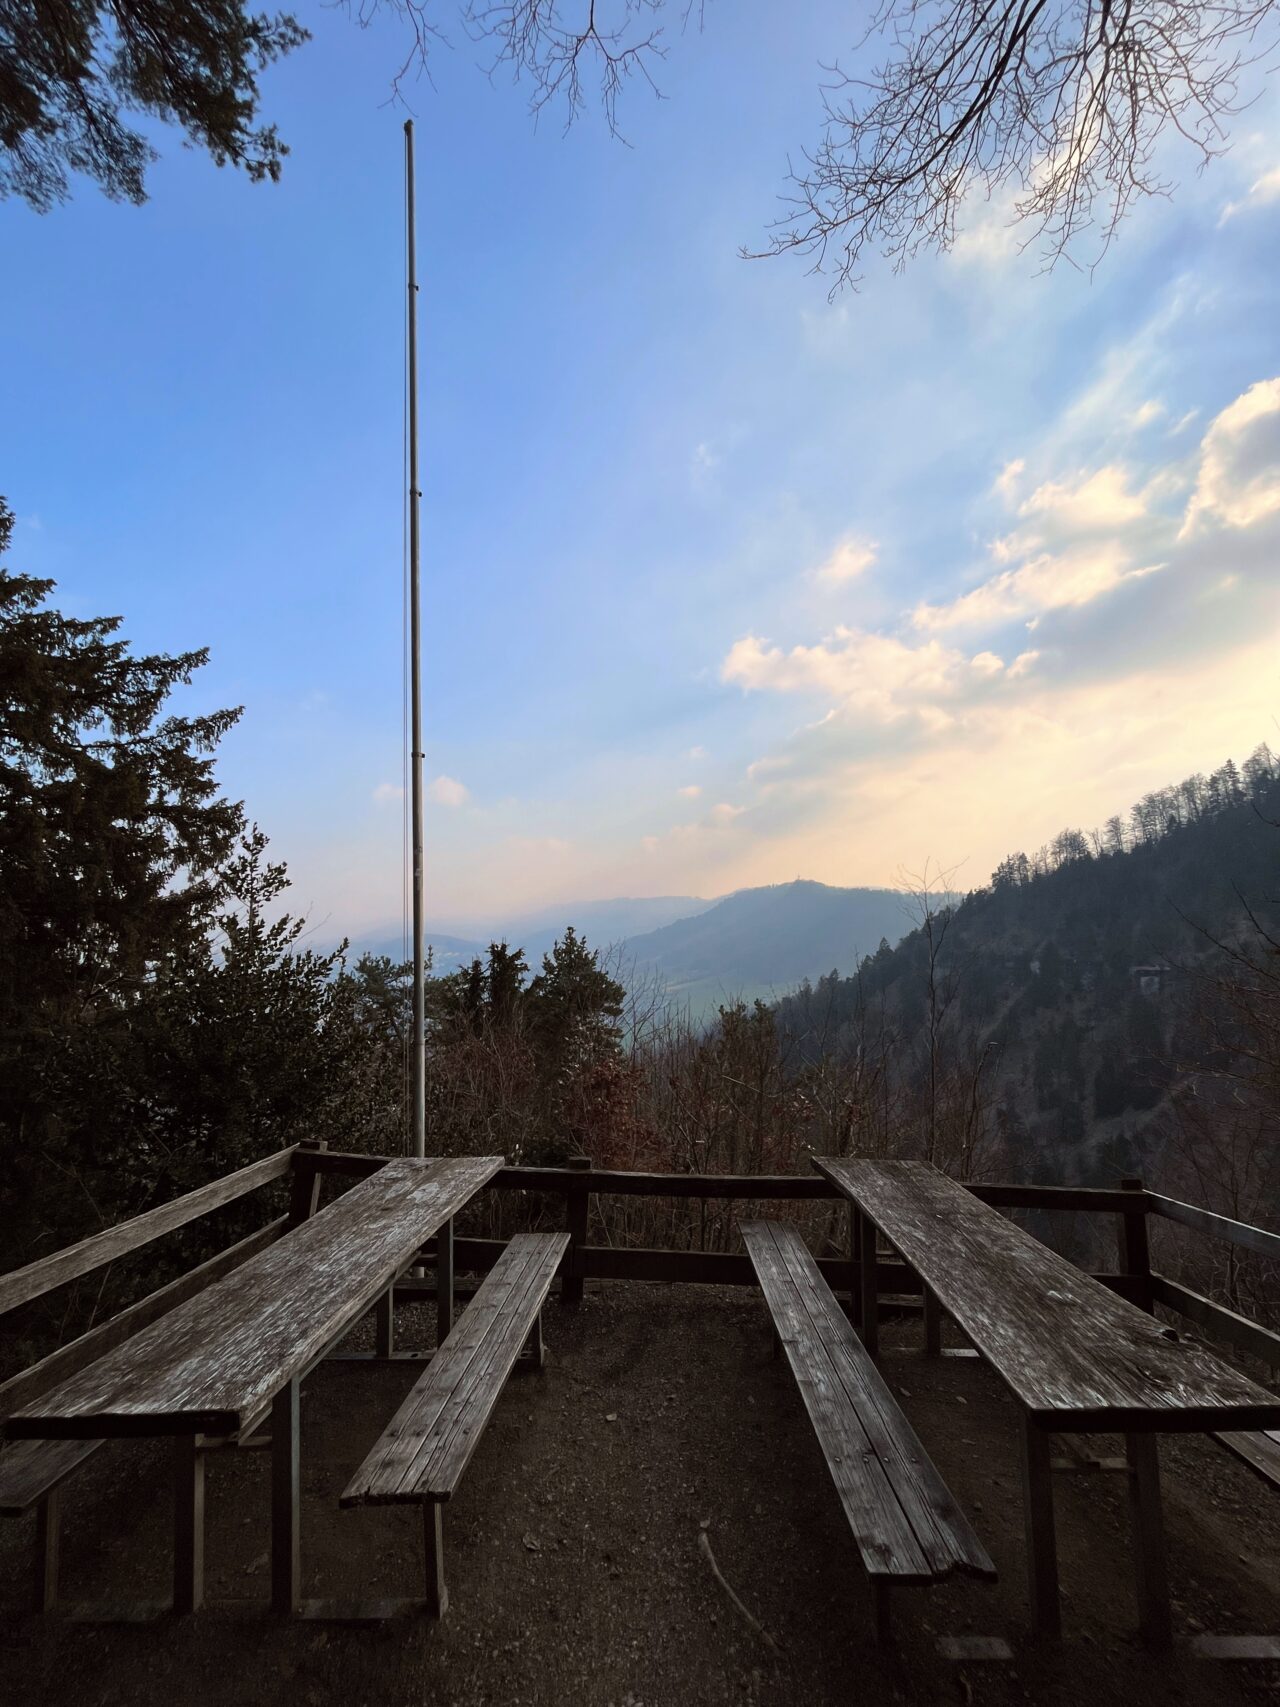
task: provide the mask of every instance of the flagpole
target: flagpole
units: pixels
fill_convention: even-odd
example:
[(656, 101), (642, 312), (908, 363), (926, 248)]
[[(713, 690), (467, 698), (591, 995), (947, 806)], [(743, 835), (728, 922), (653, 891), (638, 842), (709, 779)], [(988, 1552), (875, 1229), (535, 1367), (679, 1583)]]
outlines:
[(412, 1024), (412, 1118), (408, 1147), (410, 1155), (425, 1156), (425, 987), (423, 761), (421, 674), (420, 563), (418, 464), (417, 313), (414, 153), (413, 122), (405, 121), (408, 314), (407, 318), (408, 412), (409, 601), (410, 636), (412, 887), (413, 999)]

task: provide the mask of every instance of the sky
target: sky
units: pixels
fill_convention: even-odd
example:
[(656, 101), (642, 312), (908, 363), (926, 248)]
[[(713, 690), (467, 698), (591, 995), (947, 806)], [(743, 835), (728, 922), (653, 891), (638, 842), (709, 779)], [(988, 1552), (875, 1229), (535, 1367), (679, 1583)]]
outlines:
[[(798, 260), (743, 261), (777, 215), (789, 158), (817, 139), (822, 68), (855, 34), (848, 5), (707, 7), (702, 32), (672, 30), (657, 97), (633, 87), (619, 103), (620, 141), (593, 112), (567, 133), (555, 114), (532, 124), (525, 91), (484, 77), (481, 52), (459, 39), (407, 93), (418, 134), (428, 918), (467, 932), (558, 901), (725, 891), (802, 876), (836, 884), (894, 884), (928, 864), (972, 888), (1008, 853), (1123, 810), (1144, 791), (1280, 738), (1280, 113), (1271, 78), (1235, 127), (1232, 151), (1200, 174), (1186, 147), (1169, 151), (1175, 195), (1140, 205), (1098, 268), (1044, 267), (1000, 206), (973, 202), (951, 255), (867, 268), (860, 291), (836, 296)], [(403, 906), (403, 109), (387, 99), (405, 44), (394, 16), (360, 31), (344, 11), (303, 3), (314, 41), (262, 77), (264, 108), (293, 148), (280, 185), (253, 185), (163, 133), (145, 207), (111, 205), (89, 184), (48, 215), (0, 203), (0, 364), (5, 394), (0, 487), (18, 516), (12, 566), (56, 579), (60, 604), (77, 615), (119, 614), (138, 649), (211, 651), (183, 703), (246, 708), (220, 755), (220, 778), (290, 866), (293, 906), (326, 938), (398, 928)]]

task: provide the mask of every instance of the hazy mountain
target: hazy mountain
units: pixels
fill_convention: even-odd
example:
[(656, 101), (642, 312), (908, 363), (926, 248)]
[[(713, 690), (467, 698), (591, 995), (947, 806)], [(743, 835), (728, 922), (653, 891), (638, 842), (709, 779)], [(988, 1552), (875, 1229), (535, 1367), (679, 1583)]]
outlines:
[(679, 920), (690, 920), (717, 904), (714, 898), (710, 900), (688, 896), (663, 896), (560, 903), (506, 921), (500, 928), (500, 937), (524, 947), (531, 966), (536, 969), (542, 958), (569, 924), (594, 948), (603, 949), (646, 934)]
[[(570, 925), (594, 948), (605, 949), (679, 919), (691, 918), (715, 905), (715, 901), (689, 896), (662, 896), (559, 903), (490, 924), (478, 923), (465, 935), (427, 927), (426, 937), (433, 950), (434, 971), (451, 972), (486, 954), (489, 942), (500, 941), (523, 948), (532, 971), (538, 971), (543, 956)], [(353, 953), (384, 954), (398, 961), (404, 954), (402, 934), (385, 932), (353, 942)]]
[(894, 944), (914, 926), (907, 895), (894, 889), (835, 888), (814, 881), (798, 880), (791, 883), (739, 891), (705, 907), (698, 915), (677, 920), (627, 940), (626, 959), (635, 966), (631, 977), (647, 974), (661, 978), (670, 995), (687, 1004), (696, 1016), (711, 1012), (719, 1001), (732, 997), (778, 997), (805, 979), (815, 979), (835, 969), (851, 970), (859, 959), (875, 952), (883, 938)]

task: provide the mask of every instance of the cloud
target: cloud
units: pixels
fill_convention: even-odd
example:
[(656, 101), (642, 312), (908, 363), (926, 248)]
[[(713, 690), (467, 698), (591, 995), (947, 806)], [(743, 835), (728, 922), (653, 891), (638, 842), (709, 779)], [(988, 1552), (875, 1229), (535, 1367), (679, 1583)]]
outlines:
[(699, 745), (694, 745), (687, 751), (687, 758), (692, 761), (698, 761), (704, 759), (708, 756), (706, 747)]
[(945, 605), (920, 604), (911, 617), (916, 628), (934, 632), (960, 627), (999, 626), (1017, 617), (1036, 616), (1047, 611), (1084, 605), (1111, 591), (1135, 573), (1124, 550), (1117, 545), (1109, 544), (1057, 553), (1042, 552), (1015, 569), (1004, 571)]
[(1256, 383), (1220, 412), (1211, 423), (1201, 443), (1199, 473), (1180, 536), (1184, 539), (1216, 522), (1231, 529), (1245, 529), (1280, 509), (1280, 376)]
[(893, 636), (842, 626), (813, 646), (797, 645), (787, 652), (751, 634), (734, 643), (722, 665), (722, 678), (747, 690), (821, 696), (856, 708), (888, 723), (910, 711), (954, 694), (964, 675), (967, 661), (962, 653), (933, 639), (913, 646)]
[(451, 808), (461, 807), (470, 800), (469, 790), (458, 780), (443, 774), (434, 778), (427, 789), (427, 797), (436, 804)]
[(1219, 229), (1242, 212), (1280, 200), (1280, 165), (1265, 172), (1254, 181), (1243, 198), (1225, 203), (1218, 221)]
[(702, 786), (695, 784), (681, 786), (677, 791), (678, 795), (683, 798), (690, 799), (696, 799), (703, 793)]
[[(1156, 696), (1166, 752), (1177, 682), (1199, 675), (1221, 697), (1210, 718), (1223, 755), (1266, 730), (1280, 614), (1274, 566), (1280, 552), (1280, 378), (1250, 386), (1215, 415), (1196, 452), (1161, 463), (1152, 456), (1168, 439), (1149, 436), (1147, 459), (1105, 457), (1095, 466), (1056, 467), (1044, 447), (1006, 464), (987, 497), (1015, 515), (1017, 525), (989, 548), (998, 571), (950, 598), (924, 603), (881, 628), (840, 626), (816, 640), (783, 646), (752, 632), (736, 641), (722, 660), (721, 679), (754, 694), (825, 701), (825, 712), (755, 759), (747, 774), (756, 791), (750, 822), (752, 840), (767, 842), (800, 823), (825, 836), (837, 818), (835, 800), (857, 775), (857, 798), (866, 806), (868, 780), (905, 767), (925, 785), (935, 766), (945, 764), (973, 777), (987, 764), (987, 795), (1010, 788), (1003, 767), (1043, 764), (1045, 791), (1065, 800), (1066, 785), (1052, 773), (1055, 742), (1077, 753), (1083, 778), (1085, 730), (1105, 745), (1126, 728), (1139, 732), (1152, 724), (1143, 695)], [(1036, 631), (1035, 646), (1009, 644), (1013, 624)], [(1019, 804), (1014, 793), (1001, 795), (1004, 817), (1013, 824)], [(951, 857), (963, 851), (953, 842), (920, 849)], [(1188, 688), (1179, 713), (1189, 731), (1186, 706), (1203, 700)], [(1196, 713), (1194, 741), (1209, 734)], [(782, 869), (795, 862), (772, 847)], [(1063, 820), (1082, 812), (1064, 803)]]
[(381, 805), (398, 804), (403, 800), (405, 791), (401, 785), (384, 782), (377, 785), (372, 792), (371, 797), (376, 804)]
[(1016, 503), (1016, 482), (1026, 463), (1009, 463), (995, 486), (1022, 524), (991, 542), (990, 555), (997, 564), (1011, 564), (969, 591), (943, 603), (921, 602), (911, 615), (915, 628), (934, 633), (960, 627), (997, 627), (1018, 618), (1036, 618), (1048, 611), (1083, 606), (1113, 591), (1126, 580), (1151, 572), (1151, 565), (1140, 560), (1159, 536), (1157, 502), (1166, 496), (1167, 478), (1155, 477), (1136, 490), (1131, 470), (1112, 462), (1092, 471), (1079, 470), (1067, 477), (1042, 481), (1021, 503)]
[(876, 563), (879, 549), (877, 541), (849, 534), (839, 542), (827, 558), (813, 573), (814, 579), (821, 584), (829, 586), (842, 586), (861, 576)]

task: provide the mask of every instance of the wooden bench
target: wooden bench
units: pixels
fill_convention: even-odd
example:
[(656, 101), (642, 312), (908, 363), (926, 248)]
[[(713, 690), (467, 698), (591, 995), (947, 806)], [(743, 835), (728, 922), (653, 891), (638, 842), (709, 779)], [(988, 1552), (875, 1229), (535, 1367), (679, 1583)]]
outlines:
[(299, 1392), (301, 1380), (391, 1288), (431, 1235), (437, 1235), (437, 1264), (449, 1263), (440, 1302), (452, 1299), (451, 1219), (502, 1165), (502, 1157), (457, 1157), (431, 1160), (397, 1159), (235, 1267), (60, 1383), (30, 1395), (8, 1414), (3, 1430), (11, 1439), (58, 1446), (118, 1437), (172, 1436), (174, 1457), (174, 1611), (191, 1612), (203, 1605), (204, 1456), (213, 1444), (244, 1440), (269, 1411), (272, 1424), (272, 1604), (277, 1613), (300, 1611), (299, 1497)]
[(855, 1538), (874, 1593), (877, 1636), (888, 1636), (888, 1589), (933, 1584), (958, 1571), (992, 1582), (997, 1573), (985, 1549), (938, 1473), (794, 1227), (774, 1221), (754, 1221), (740, 1226), (745, 1244)]
[(423, 1504), (426, 1554), (426, 1611), (437, 1618), (447, 1611), (448, 1598), (443, 1569), (442, 1505), (455, 1491), (523, 1346), (530, 1341), (537, 1367), (543, 1364), (541, 1310), (569, 1242), (568, 1232), (515, 1235), (341, 1496), (342, 1507), (413, 1502)]

